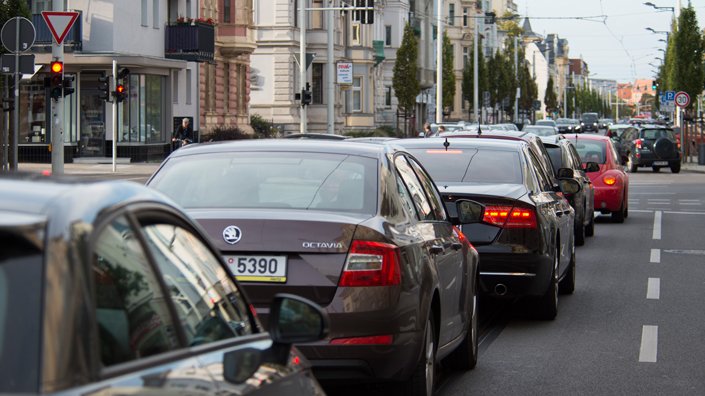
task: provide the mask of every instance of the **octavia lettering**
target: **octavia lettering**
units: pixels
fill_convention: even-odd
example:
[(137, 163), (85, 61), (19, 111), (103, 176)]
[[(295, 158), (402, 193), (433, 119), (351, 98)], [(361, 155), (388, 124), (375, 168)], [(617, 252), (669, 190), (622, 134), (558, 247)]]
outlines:
[(344, 245), (340, 242), (303, 242), (302, 246), (305, 248), (331, 248), (342, 249)]

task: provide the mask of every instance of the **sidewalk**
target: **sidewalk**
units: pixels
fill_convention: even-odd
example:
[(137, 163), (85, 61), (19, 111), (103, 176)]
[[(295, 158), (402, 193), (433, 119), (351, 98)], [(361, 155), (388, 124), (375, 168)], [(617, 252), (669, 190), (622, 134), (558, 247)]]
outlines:
[(683, 163), (681, 167), (682, 171), (686, 172), (690, 172), (705, 173), (705, 165), (698, 165), (697, 158), (698, 160), (697, 156), (690, 156), (690, 162), (687, 162)]

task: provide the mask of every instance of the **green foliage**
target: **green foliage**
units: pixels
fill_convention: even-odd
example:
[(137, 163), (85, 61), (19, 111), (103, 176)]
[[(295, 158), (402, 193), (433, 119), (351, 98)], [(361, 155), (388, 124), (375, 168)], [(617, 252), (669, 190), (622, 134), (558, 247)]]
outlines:
[(266, 120), (258, 114), (252, 114), (250, 118), (250, 123), (256, 135), (260, 138), (273, 138), (276, 134), (276, 128), (274, 128), (273, 123)]
[(443, 98), (442, 102), (444, 107), (452, 107), (456, 91), (456, 80), (454, 68), (454, 62), (453, 47), (448, 36), (444, 30), (443, 38), (442, 53), (443, 70), (442, 71), (442, 86)]
[(406, 114), (413, 113), (417, 95), (420, 91), (420, 84), (418, 78), (418, 67), (417, 63), (418, 55), (418, 40), (411, 25), (407, 23), (404, 29), (403, 39), (401, 45), (397, 51), (397, 57), (393, 71), (393, 89), (397, 98), (399, 109)]
[[(678, 28), (676, 33), (672, 34), (675, 38), (673, 48), (677, 62), (675, 62), (673, 83), (676, 90), (684, 91), (688, 93), (693, 99), (702, 92), (705, 81), (705, 72), (703, 68), (703, 42), (695, 11), (690, 3), (688, 7), (681, 9), (678, 21)], [(692, 99), (688, 108), (692, 109), (696, 101)]]
[[(521, 94), (519, 102), (519, 109), (522, 110), (528, 111), (533, 109), (533, 102), (538, 99), (538, 87), (529, 70), (527, 62), (523, 62), (519, 69), (519, 83), (521, 90)], [(524, 59), (522, 55), (519, 59)]]
[(515, 14), (507, 10), (497, 21), (497, 25), (500, 30), (506, 31), (509, 38), (517, 37), (523, 33), (523, 29), (518, 23), (518, 19), (511, 17)]
[(217, 126), (210, 131), (203, 137), (203, 141), (216, 141), (233, 140), (252, 139), (254, 136), (243, 131), (236, 127), (224, 126)]
[(554, 83), (552, 77), (549, 77), (544, 97), (544, 103), (546, 107), (546, 112), (550, 113), (558, 110), (558, 106), (557, 99), (554, 87)]

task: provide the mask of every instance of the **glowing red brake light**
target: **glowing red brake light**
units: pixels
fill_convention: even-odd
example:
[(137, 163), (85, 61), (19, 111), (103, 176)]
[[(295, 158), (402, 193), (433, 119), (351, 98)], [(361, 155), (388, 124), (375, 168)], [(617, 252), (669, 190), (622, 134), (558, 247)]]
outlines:
[(401, 277), (398, 248), (396, 246), (379, 242), (354, 240), (351, 245), (343, 272), (339, 281), (339, 286), (346, 287), (389, 286), (401, 284)]
[(356, 337), (344, 338), (332, 339), (329, 344), (338, 345), (391, 345), (393, 340), (392, 335), (377, 335), (379, 336)]
[(504, 228), (536, 228), (536, 214), (533, 209), (517, 207), (503, 206), (487, 206), (484, 213), (483, 220), (486, 223), (498, 226)]
[(636, 139), (635, 142), (634, 142), (637, 149), (642, 149), (642, 139)]

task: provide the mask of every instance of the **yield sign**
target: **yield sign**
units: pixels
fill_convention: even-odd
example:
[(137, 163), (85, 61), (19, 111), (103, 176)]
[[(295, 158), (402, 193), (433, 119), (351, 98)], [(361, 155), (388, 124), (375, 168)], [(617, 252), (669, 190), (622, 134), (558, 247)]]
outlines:
[(57, 44), (61, 44), (76, 20), (80, 16), (78, 12), (45, 11), (44, 11), (43, 10), (42, 16), (50, 30)]

